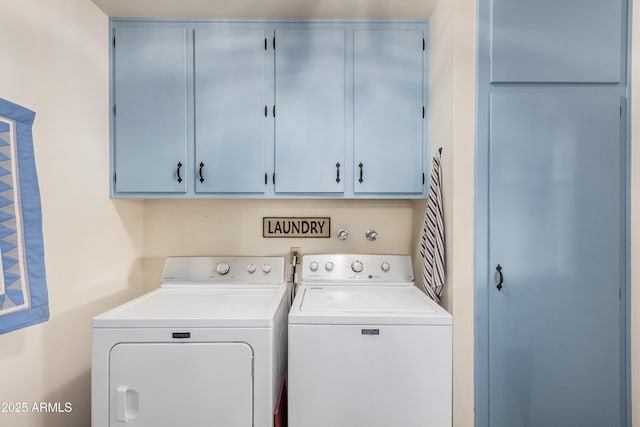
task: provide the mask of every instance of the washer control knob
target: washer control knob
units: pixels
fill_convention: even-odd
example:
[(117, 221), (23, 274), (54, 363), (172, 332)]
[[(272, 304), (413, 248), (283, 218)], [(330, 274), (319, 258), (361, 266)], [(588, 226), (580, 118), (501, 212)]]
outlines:
[(220, 275), (224, 275), (228, 273), (230, 269), (230, 265), (224, 262), (222, 262), (217, 265), (216, 270)]
[(325, 264), (325, 269), (328, 271), (332, 271), (334, 269), (334, 265), (333, 262), (330, 261)]
[(351, 268), (355, 273), (359, 273), (363, 271), (363, 264), (361, 261), (357, 260), (355, 261), (353, 261), (351, 265)]
[(253, 274), (256, 270), (256, 265), (254, 264), (248, 264), (246, 268), (247, 272), (250, 272), (248, 273)]
[(270, 264), (266, 264), (266, 263), (262, 265), (262, 270), (264, 273), (268, 273), (270, 272), (272, 268)]
[(387, 262), (385, 261), (381, 264), (381, 268), (383, 272), (388, 272), (390, 269), (390, 264)]
[(314, 261), (312, 262), (311, 262), (309, 266), (310, 270), (314, 272), (318, 270), (318, 263)]

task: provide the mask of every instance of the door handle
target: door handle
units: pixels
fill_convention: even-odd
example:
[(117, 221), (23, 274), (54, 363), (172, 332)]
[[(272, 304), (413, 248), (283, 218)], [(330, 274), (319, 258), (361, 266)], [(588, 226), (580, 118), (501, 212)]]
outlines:
[(199, 167), (199, 180), (202, 184), (203, 183), (205, 179), (204, 180), (203, 173), (204, 163), (202, 162), (200, 162)]
[(180, 174), (182, 165), (182, 163), (180, 162), (177, 163), (177, 168), (176, 172), (178, 184), (182, 182), (182, 178)]
[(116, 420), (120, 422), (126, 423), (137, 418), (138, 412), (138, 395), (136, 391), (130, 389), (125, 385), (119, 385), (116, 389)]
[(496, 272), (498, 273), (499, 277), (496, 287), (500, 292), (503, 287), (504, 277), (504, 276), (502, 272), (502, 268), (500, 264), (498, 264), (496, 268)]
[(124, 422), (128, 422), (127, 413), (127, 395), (128, 387), (123, 385), (119, 385), (116, 390), (116, 417), (117, 421)]

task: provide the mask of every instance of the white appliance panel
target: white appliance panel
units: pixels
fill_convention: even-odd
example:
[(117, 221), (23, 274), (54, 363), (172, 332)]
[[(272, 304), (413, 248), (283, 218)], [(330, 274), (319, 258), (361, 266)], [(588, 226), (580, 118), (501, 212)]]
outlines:
[(245, 288), (230, 289), (226, 288), (220, 289), (215, 286), (194, 288), (183, 285), (180, 289), (164, 288), (153, 291), (94, 318), (93, 323), (94, 327), (141, 327), (148, 326), (183, 327), (187, 326), (194, 327), (236, 326), (251, 327), (261, 327), (272, 326), (273, 314), (281, 303), (287, 291), (285, 286), (263, 288), (259, 289)]
[(452, 349), (451, 326), (405, 326), (345, 325), (289, 325), (289, 345), (289, 427), (387, 427), (391, 426), (414, 427), (435, 427), (452, 426), (452, 380)]
[(133, 426), (175, 427), (179, 426), (202, 427), (216, 425), (228, 427), (251, 427), (253, 423), (253, 351), (246, 343), (122, 343), (114, 346), (110, 352), (109, 371), (109, 423), (110, 427)]
[(300, 308), (302, 313), (334, 313), (351, 312), (360, 313), (375, 312), (398, 313), (436, 313), (435, 308), (417, 296), (413, 286), (406, 286), (401, 288), (378, 286), (374, 288), (370, 287), (317, 287), (311, 286), (305, 288)]

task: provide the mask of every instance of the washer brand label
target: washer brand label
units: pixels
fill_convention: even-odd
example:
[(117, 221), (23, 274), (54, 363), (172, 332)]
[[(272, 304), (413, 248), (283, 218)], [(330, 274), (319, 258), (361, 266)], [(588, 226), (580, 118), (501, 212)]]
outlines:
[(263, 217), (263, 238), (330, 238), (330, 217)]
[(364, 335), (379, 335), (380, 333), (379, 329), (361, 329), (361, 334)]

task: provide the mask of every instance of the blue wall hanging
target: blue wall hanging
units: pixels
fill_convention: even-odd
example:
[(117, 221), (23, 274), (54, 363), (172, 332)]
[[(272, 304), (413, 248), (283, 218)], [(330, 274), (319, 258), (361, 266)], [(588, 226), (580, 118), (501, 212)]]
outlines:
[(48, 296), (46, 284), (40, 196), (33, 147), (32, 129), (35, 113), (25, 108), (0, 98), (0, 334), (46, 321), (49, 317)]

